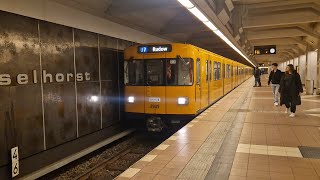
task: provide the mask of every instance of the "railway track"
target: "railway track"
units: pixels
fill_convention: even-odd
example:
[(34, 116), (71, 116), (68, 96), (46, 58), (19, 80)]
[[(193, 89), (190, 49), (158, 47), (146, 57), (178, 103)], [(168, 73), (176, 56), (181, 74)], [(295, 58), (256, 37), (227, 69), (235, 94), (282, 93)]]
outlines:
[(87, 180), (91, 180), (102, 179), (106, 180), (114, 178), (120, 174), (137, 161), (150, 151), (160, 144), (161, 142), (165, 140), (167, 136), (150, 136), (150, 134), (140, 132), (136, 132), (127, 137), (123, 138), (93, 153), (51, 173), (39, 179), (45, 179), (64, 180), (68, 179)]

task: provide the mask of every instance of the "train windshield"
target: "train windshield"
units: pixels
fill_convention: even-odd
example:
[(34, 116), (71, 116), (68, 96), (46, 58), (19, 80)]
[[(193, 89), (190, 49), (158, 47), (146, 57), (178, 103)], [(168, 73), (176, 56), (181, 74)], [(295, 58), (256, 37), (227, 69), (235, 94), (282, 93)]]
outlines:
[(178, 59), (167, 59), (166, 68), (166, 73), (167, 85), (170, 86), (193, 85), (193, 63), (192, 59), (186, 59), (180, 58)]
[(146, 71), (147, 83), (146, 81), (147, 86), (160, 86), (164, 85), (164, 77), (163, 79), (164, 71), (164, 60), (160, 59), (156, 59), (154, 60), (146, 60)]
[(125, 85), (142, 86), (144, 86), (144, 61), (138, 60), (140, 61), (134, 60), (132, 61), (125, 61), (124, 67), (125, 77), (124, 76)]
[(178, 59), (159, 59), (139, 60), (135, 60), (125, 61), (125, 85), (134, 86), (165, 86), (163, 85), (172, 86), (184, 86), (193, 84), (193, 59), (186, 59), (180, 58)]

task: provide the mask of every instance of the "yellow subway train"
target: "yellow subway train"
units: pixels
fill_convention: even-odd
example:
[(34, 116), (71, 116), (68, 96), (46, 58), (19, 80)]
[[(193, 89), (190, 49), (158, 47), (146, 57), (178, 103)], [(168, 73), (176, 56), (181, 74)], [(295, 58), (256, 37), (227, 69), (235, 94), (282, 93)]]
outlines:
[(184, 123), (204, 110), (247, 79), (253, 75), (253, 68), (200, 48), (189, 44), (172, 43), (170, 44), (152, 44), (131, 46), (125, 50), (124, 75), (125, 90), (124, 94), (126, 119), (131, 122), (136, 123), (144, 123), (149, 131), (161, 131), (165, 128), (169, 128), (177, 124)]

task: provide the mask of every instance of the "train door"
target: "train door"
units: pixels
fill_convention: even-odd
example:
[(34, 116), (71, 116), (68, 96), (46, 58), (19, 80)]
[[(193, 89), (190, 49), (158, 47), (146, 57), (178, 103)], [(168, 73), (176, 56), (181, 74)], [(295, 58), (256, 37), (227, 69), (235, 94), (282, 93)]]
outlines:
[(199, 58), (197, 58), (196, 63), (196, 83), (195, 87), (196, 99), (196, 110), (200, 110), (201, 108), (201, 88), (200, 83), (201, 79), (200, 75), (201, 77), (201, 63)]
[(225, 65), (223, 61), (222, 66), (222, 82), (223, 92), (222, 92), (224, 96), (225, 92)]
[(165, 55), (145, 55), (144, 58), (144, 63), (145, 85), (146, 83), (145, 90), (145, 113), (152, 114), (165, 114), (166, 112), (166, 96), (165, 92), (166, 94), (165, 79), (165, 68), (166, 64)]
[(240, 77), (239, 70), (239, 66), (237, 66), (237, 73), (236, 71), (237, 75), (237, 85), (241, 84), (240, 83), (240, 79), (239, 81)]
[(209, 87), (208, 85), (209, 93), (209, 103), (210, 105), (213, 101), (213, 96), (214, 98), (213, 94), (214, 90), (213, 89), (212, 74), (213, 74), (212, 71), (213, 70), (212, 66), (212, 62), (213, 61), (209, 60)]
[(210, 74), (210, 70), (211, 71), (210, 67), (209, 60), (206, 60), (206, 80), (208, 93), (206, 94), (208, 94), (207, 97), (207, 103), (209, 106), (210, 102), (210, 76), (209, 78)]

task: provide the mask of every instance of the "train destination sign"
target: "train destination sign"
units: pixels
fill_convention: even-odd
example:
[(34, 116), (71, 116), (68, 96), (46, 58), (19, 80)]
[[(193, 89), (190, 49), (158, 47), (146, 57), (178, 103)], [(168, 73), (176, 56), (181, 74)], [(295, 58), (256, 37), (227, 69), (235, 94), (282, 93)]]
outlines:
[(172, 46), (170, 45), (148, 45), (144, 46), (138, 46), (138, 53), (144, 53), (142, 54), (149, 53), (156, 53), (167, 52), (171, 52), (172, 50)]
[(265, 46), (254, 46), (254, 55), (259, 55), (272, 54), (276, 54), (276, 46), (274, 45), (269, 45)]
[[(71, 73), (57, 73), (55, 74), (49, 73), (45, 70), (42, 71), (41, 75), (39, 75), (37, 70), (33, 70), (31, 76), (27, 74), (21, 73), (23, 74), (17, 74), (16, 78), (11, 76), (13, 75), (7, 74), (0, 74), (0, 86), (9, 86), (13, 84), (23, 85), (25, 84), (32, 83), (36, 84), (40, 81), (38, 80), (41, 79), (43, 83), (51, 83), (55, 82), (59, 83), (66, 82), (71, 82), (78, 81), (76, 82), (89, 81), (90, 79), (90, 73), (87, 72), (83, 73), (75, 73), (77, 74)], [(14, 84), (13, 81), (17, 81)]]

